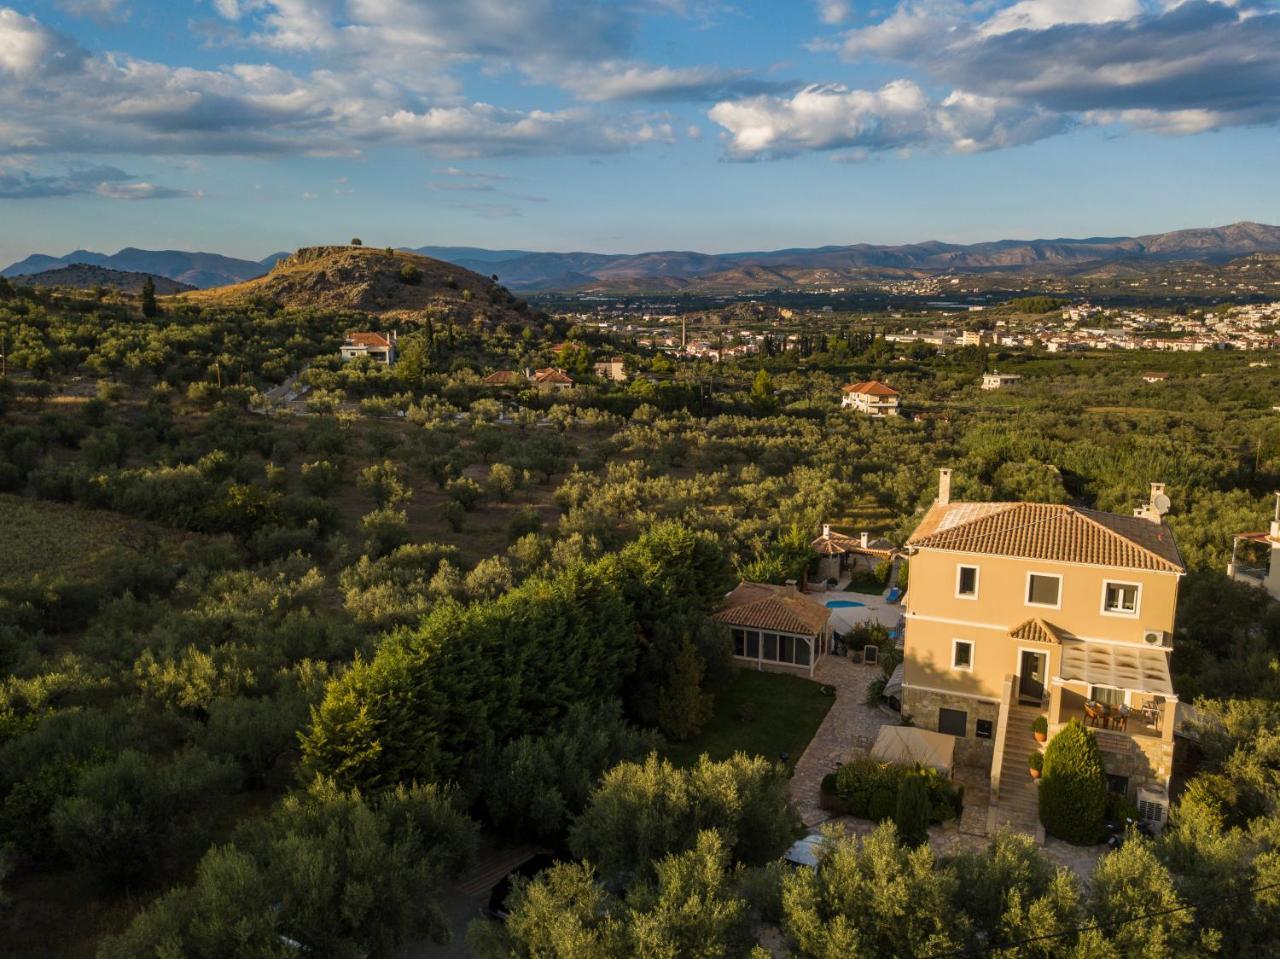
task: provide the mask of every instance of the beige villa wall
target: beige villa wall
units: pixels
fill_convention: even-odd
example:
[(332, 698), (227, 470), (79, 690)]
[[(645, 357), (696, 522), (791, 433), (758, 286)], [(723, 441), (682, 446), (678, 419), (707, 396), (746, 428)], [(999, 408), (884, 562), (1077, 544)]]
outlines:
[[(904, 683), (913, 686), (998, 701), (1002, 693), (1005, 676), (1019, 674), (1019, 653), (1023, 648), (1045, 653), (1049, 658), (1046, 671), (1046, 692), (1049, 678), (1056, 674), (1060, 663), (1061, 647), (1057, 645), (1014, 640), (1009, 637), (1007, 626), (996, 629), (979, 628), (909, 618), (906, 625)], [(973, 642), (973, 667), (968, 670), (952, 668), (953, 642), (956, 638)]]
[[(1031, 618), (1040, 618), (1084, 639), (1103, 639), (1140, 643), (1146, 630), (1173, 631), (1179, 577), (1172, 573), (1110, 568), (922, 549), (911, 557), (911, 582), (908, 597), (910, 614), (1011, 628)], [(1104, 583), (1108, 581), (1139, 584), (1139, 609), (1136, 616), (1102, 613)], [(1033, 572), (1061, 575), (1060, 609), (1026, 604), (1028, 574)], [(962, 564), (979, 567), (978, 597), (974, 600), (956, 596), (958, 569)]]

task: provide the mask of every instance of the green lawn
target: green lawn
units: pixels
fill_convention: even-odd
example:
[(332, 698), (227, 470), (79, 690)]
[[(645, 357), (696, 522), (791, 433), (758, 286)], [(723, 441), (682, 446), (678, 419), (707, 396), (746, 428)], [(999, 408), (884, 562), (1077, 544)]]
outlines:
[(882, 595), (887, 588), (885, 584), (881, 583), (868, 575), (866, 578), (854, 578), (846, 587), (844, 590), (863, 594), (876, 595)]
[[(793, 676), (741, 668), (729, 685), (717, 694), (713, 718), (701, 734), (687, 742), (670, 744), (662, 751), (675, 765), (686, 766), (694, 764), (703, 752), (715, 760), (724, 760), (737, 751), (762, 755), (777, 761), (785, 751), (793, 768), (835, 700), (819, 683)], [(752, 704), (752, 718), (745, 723), (741, 718), (744, 704)]]

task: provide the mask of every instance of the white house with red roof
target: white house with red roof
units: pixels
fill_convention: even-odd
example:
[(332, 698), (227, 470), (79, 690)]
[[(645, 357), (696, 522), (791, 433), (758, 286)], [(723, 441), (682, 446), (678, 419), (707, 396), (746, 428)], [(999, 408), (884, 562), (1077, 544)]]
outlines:
[(389, 366), (395, 363), (397, 336), (394, 331), (389, 333), (371, 332), (353, 332), (346, 335), (340, 351), (341, 357), (344, 362), (364, 356)]
[(854, 410), (863, 414), (876, 417), (897, 416), (899, 412), (900, 393), (885, 383), (877, 380), (873, 380), (847, 385), (843, 388), (841, 407)]

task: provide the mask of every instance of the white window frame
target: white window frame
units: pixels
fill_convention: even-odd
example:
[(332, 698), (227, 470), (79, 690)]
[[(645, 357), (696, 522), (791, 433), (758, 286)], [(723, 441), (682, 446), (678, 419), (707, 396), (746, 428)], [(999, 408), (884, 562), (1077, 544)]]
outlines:
[[(1103, 615), (1134, 619), (1140, 616), (1142, 595), (1142, 584), (1133, 582), (1110, 579), (1103, 580), (1100, 611)], [(1132, 587), (1135, 591), (1135, 605), (1132, 611), (1120, 609), (1110, 609), (1107, 605), (1107, 594), (1110, 586)]]
[[(1026, 576), (1024, 591), (1024, 605), (1029, 607), (1055, 609), (1060, 610), (1062, 606), (1063, 590), (1063, 574), (1035, 571), (1029, 571)], [(1038, 603), (1030, 601), (1030, 584), (1033, 576), (1058, 579), (1058, 587), (1057, 604)]]
[[(973, 671), (976, 652), (976, 645), (973, 640), (958, 638), (952, 639), (951, 668), (954, 670), (965, 671)], [(962, 643), (969, 646), (969, 665), (958, 665), (956, 655), (958, 647)]]
[[(957, 564), (955, 596), (958, 598), (968, 600), (977, 600), (979, 596), (980, 584), (980, 568), (975, 564), (966, 564)], [(961, 589), (962, 571), (966, 569), (972, 569), (974, 572), (974, 590), (972, 594), (963, 593)]]

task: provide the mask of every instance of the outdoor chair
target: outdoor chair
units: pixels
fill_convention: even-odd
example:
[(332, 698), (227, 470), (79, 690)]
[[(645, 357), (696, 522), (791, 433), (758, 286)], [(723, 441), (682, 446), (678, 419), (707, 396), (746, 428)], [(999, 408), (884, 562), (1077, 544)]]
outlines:
[(1103, 723), (1103, 714), (1097, 705), (1090, 703), (1085, 703), (1084, 709), (1087, 725), (1096, 726), (1101, 726)]
[(1127, 731), (1127, 723), (1131, 710), (1127, 705), (1120, 705), (1113, 715), (1113, 728), (1122, 731)]

